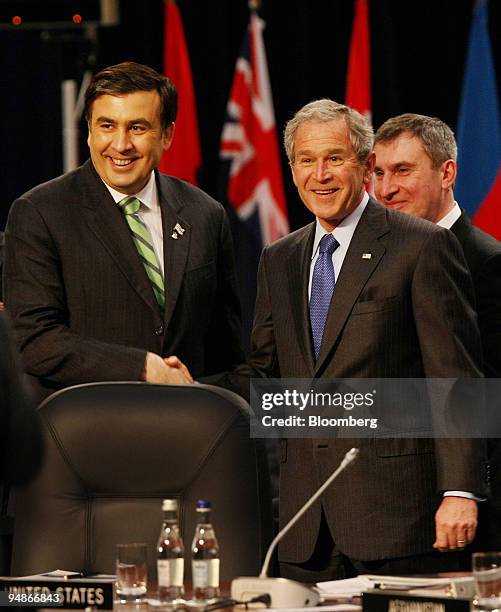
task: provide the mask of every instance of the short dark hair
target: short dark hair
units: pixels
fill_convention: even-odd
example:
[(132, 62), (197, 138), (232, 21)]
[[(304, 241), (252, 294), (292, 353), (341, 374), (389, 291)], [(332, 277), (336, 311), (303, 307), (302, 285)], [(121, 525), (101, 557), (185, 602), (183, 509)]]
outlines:
[(387, 144), (397, 139), (401, 134), (408, 133), (419, 138), (422, 142), (425, 151), (431, 160), (433, 168), (437, 169), (446, 161), (450, 159), (457, 161), (457, 147), (453, 132), (450, 127), (438, 118), (412, 113), (406, 113), (389, 119), (380, 126), (375, 135), (374, 144)]
[(177, 114), (178, 100), (177, 91), (173, 83), (166, 77), (160, 74), (148, 66), (134, 62), (124, 62), (106, 68), (94, 75), (89, 86), (86, 90), (84, 112), (88, 124), (91, 118), (93, 102), (99, 97), (103, 95), (119, 96), (140, 91), (149, 91), (156, 90), (159, 94), (162, 108), (160, 117), (162, 126), (165, 130), (175, 121)]

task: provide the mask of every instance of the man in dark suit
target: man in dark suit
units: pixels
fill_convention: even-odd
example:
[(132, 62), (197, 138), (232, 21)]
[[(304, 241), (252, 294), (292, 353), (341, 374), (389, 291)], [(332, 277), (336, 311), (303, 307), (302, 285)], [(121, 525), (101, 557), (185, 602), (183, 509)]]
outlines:
[[(501, 243), (472, 224), (466, 213), (462, 211), (454, 198), (453, 189), (457, 174), (457, 148), (453, 132), (445, 123), (436, 118), (414, 114), (404, 114), (387, 120), (378, 130), (375, 136), (375, 191), (377, 199), (387, 206), (430, 221), (451, 230), (460, 242), (473, 280), (480, 333), (482, 342), (485, 376), (501, 379)], [(501, 446), (498, 440), (489, 440), (488, 445), (490, 465), (491, 498), (481, 505), (481, 517), (478, 542), (474, 543), (480, 550), (499, 550), (501, 546)]]
[(91, 159), (77, 170), (38, 186), (21, 196), (12, 206), (7, 223), (4, 283), (6, 306), (12, 316), (26, 371), (37, 384), (39, 398), (59, 388), (79, 383), (108, 380), (144, 380), (150, 382), (181, 382), (185, 375), (168, 367), (162, 356), (176, 354), (191, 364), (194, 375), (198, 376), (234, 366), (241, 359), (239, 302), (237, 297), (231, 238), (227, 218), (222, 206), (200, 190), (176, 178), (160, 175), (155, 168), (173, 140), (178, 96), (172, 82), (146, 66), (129, 62), (107, 68), (94, 76), (85, 96), (85, 112), (89, 129), (88, 143)]
[[(481, 376), (481, 346), (472, 303), (474, 293), (461, 250), (452, 233), (427, 222), (384, 208), (364, 192), (373, 169), (373, 133), (367, 121), (353, 109), (329, 100), (318, 100), (303, 107), (286, 126), (285, 142), (294, 182), (304, 203), (317, 220), (264, 249), (261, 259), (251, 353), (247, 363), (221, 378), (219, 383), (248, 395), (250, 377), (315, 378), (465, 378)], [(279, 546), (280, 569), (283, 576), (310, 581), (354, 575), (358, 572), (409, 573), (456, 569), (456, 552), (475, 537), (477, 506), (475, 497), (485, 495), (484, 450), (482, 442), (466, 440), (422, 439), (330, 439), (289, 439), (282, 442), (280, 485), (280, 525), (284, 525), (342, 460), (349, 447), (359, 446), (359, 458), (303, 517)]]

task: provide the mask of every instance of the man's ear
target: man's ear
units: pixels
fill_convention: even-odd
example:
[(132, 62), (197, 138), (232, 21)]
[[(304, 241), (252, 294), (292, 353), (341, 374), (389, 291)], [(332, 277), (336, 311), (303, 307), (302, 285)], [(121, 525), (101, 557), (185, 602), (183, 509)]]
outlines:
[(291, 171), (292, 176), (294, 185), (297, 187), (298, 187), (298, 182), (297, 182), (294, 170), (293, 162), (289, 162), (289, 167)]
[(162, 139), (163, 150), (168, 150), (171, 145), (173, 140), (175, 129), (175, 124), (176, 123), (172, 122), (169, 127), (165, 128), (163, 132)]
[(371, 179), (373, 174), (375, 163), (376, 157), (374, 152), (372, 152), (367, 159), (364, 170), (364, 183), (368, 183)]
[(457, 177), (457, 164), (454, 160), (450, 159), (444, 162), (441, 167), (442, 181), (442, 189), (446, 190), (453, 187)]

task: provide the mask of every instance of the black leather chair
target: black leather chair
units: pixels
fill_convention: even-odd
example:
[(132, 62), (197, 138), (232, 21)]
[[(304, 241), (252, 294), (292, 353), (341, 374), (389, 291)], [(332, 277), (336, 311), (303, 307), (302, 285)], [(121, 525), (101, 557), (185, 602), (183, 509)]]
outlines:
[(221, 551), (221, 580), (227, 580), (237, 575), (254, 575), (258, 570), (271, 536), (272, 514), (266, 460), (259, 442), (249, 437), (248, 404), (238, 396), (228, 391), (207, 385), (169, 386), (129, 382), (78, 385), (56, 393), (41, 405), (40, 412), (45, 428), (46, 456), (38, 477), (24, 488), (17, 490), (12, 566), (12, 575), (26, 575), (59, 568), (89, 573), (115, 573), (115, 544), (130, 542), (145, 542), (148, 546), (148, 566), (153, 577), (156, 564), (156, 545), (162, 520), (161, 503), (162, 498), (178, 498), (180, 503), (180, 521), (186, 549), (185, 574), (189, 581), (191, 576), (190, 551), (196, 520), (195, 506), (198, 499), (207, 499), (213, 502), (213, 520)]

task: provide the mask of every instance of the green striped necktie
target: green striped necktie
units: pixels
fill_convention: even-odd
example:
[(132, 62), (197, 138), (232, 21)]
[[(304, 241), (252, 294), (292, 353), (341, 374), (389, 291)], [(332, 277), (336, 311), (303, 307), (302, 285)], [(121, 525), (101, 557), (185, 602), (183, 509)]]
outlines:
[(131, 196), (127, 196), (117, 203), (124, 214), (132, 235), (133, 240), (144, 266), (147, 275), (151, 283), (158, 303), (163, 311), (165, 303), (165, 299), (164, 278), (156, 255), (154, 250), (150, 232), (146, 225), (137, 214), (141, 206), (141, 201), (135, 197)]

